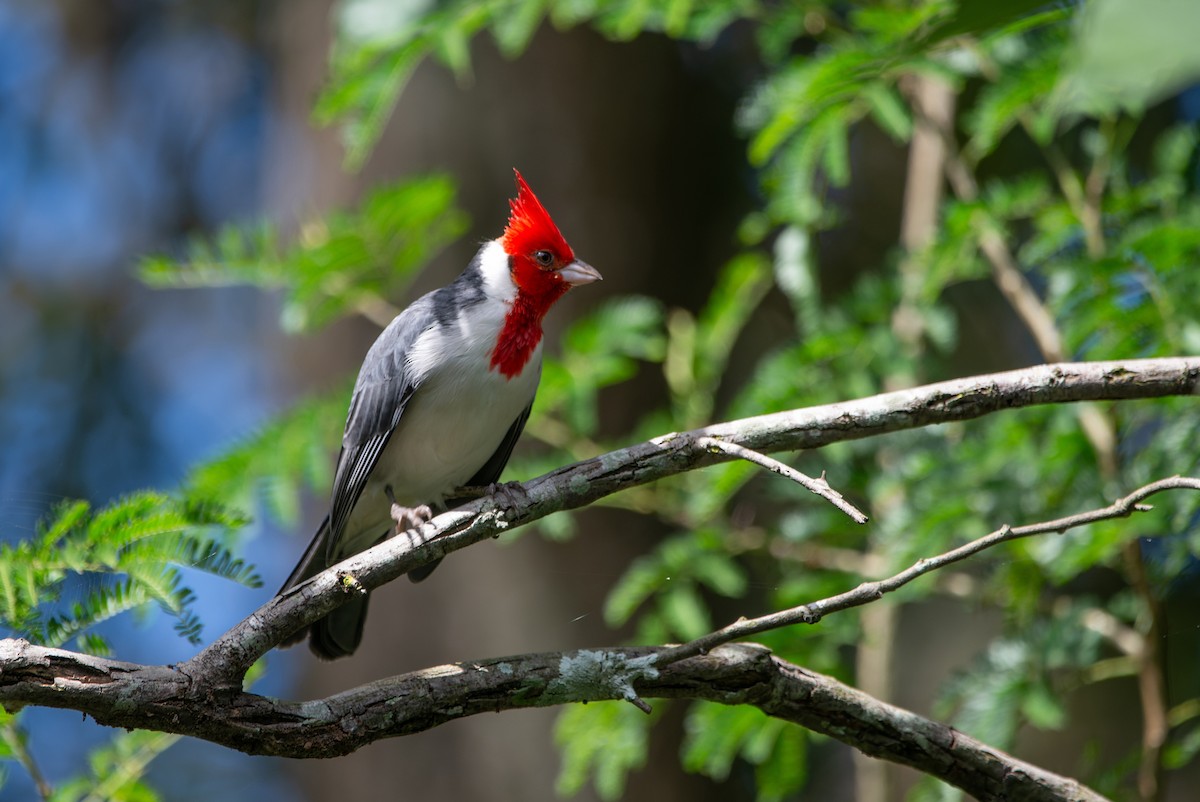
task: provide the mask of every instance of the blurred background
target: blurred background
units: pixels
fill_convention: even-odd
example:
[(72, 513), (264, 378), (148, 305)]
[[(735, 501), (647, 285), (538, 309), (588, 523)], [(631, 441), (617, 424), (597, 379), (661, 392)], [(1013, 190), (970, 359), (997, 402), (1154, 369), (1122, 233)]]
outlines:
[[(462, 83), (432, 63), (418, 72), (373, 158), (357, 176), (345, 173), (335, 132), (311, 123), (311, 105), (326, 77), (334, 20), (329, 2), (3, 2), (0, 6), (0, 309), (0, 519), (6, 540), (26, 537), (55, 501), (81, 497), (101, 503), (141, 487), (175, 487), (195, 462), (214, 457), (310, 392), (334, 389), (354, 373), (377, 330), (370, 322), (351, 319), (312, 336), (288, 337), (279, 332), (279, 298), (255, 289), (156, 292), (133, 275), (139, 256), (175, 249), (183, 239), (236, 220), (305, 218), (356, 201), (365, 189), (408, 173), (438, 169), (456, 177), (470, 221), (466, 234), (417, 279), (410, 297), (450, 280), (505, 223), (514, 167), (522, 169), (578, 252), (604, 271), (604, 285), (563, 302), (548, 322), (549, 344), (582, 305), (595, 305), (599, 295), (644, 290), (670, 303), (699, 304), (717, 266), (734, 249), (733, 230), (752, 181), (728, 120), (743, 83), (736, 46), (705, 52), (655, 37), (619, 48), (587, 30), (540, 33), (526, 57), (510, 63), (486, 41), (478, 43), (473, 81)], [(612, 638), (598, 612), (607, 586), (620, 574), (640, 535), (626, 521), (603, 536), (552, 546), (536, 538), (484, 547), (446, 564), (417, 600), (407, 582), (379, 593), (363, 651), (352, 661), (320, 665), (302, 648), (272, 655), (263, 693), (315, 697), (389, 674), (477, 656), (603, 644)], [(311, 765), (242, 756), (186, 739), (154, 762), (149, 779), (169, 799), (329, 799), (401, 792), (416, 799), (533, 799), (550, 795), (557, 769), (548, 709), (449, 725), (425, 737), (375, 746), (345, 759)], [(268, 599), (285, 578), (321, 517), (324, 499), (313, 497), (299, 531), (256, 530), (243, 555), (259, 567), (265, 585), (256, 591), (189, 575), (210, 638)], [(73, 775), (107, 733), (70, 713), (31, 712), (32, 750), (51, 779)], [(121, 658), (162, 663), (195, 653), (161, 615), (117, 620), (107, 633)], [(27, 800), (34, 791), (21, 771), (11, 771), (1, 798)]]
[[(736, 253), (745, 215), (760, 201), (759, 174), (733, 121), (764, 71), (752, 32), (736, 25), (703, 46), (650, 33), (617, 43), (584, 26), (561, 31), (543, 24), (521, 57), (505, 59), (489, 36), (471, 38), (469, 78), (430, 62), (417, 69), (371, 156), (357, 173), (345, 170), (336, 131), (313, 123), (312, 105), (327, 77), (336, 10), (325, 0), (274, 2), (164, 0), (0, 1), (0, 535), (9, 543), (27, 537), (58, 500), (83, 497), (99, 505), (139, 488), (177, 488), (194, 464), (217, 456), (310, 394), (336, 391), (357, 368), (378, 327), (352, 316), (314, 333), (286, 334), (280, 329), (282, 294), (256, 288), (150, 289), (134, 275), (141, 256), (180, 253), (184, 242), (232, 222), (271, 219), (295, 234), (304, 220), (356, 203), (371, 188), (413, 173), (441, 170), (457, 181), (466, 231), (390, 302), (399, 305), (455, 276), (481, 242), (501, 233), (515, 166), (520, 167), (580, 256), (604, 272), (604, 284), (571, 294), (546, 323), (551, 350), (570, 322), (611, 297), (641, 292), (670, 308), (701, 309), (722, 266)], [(595, 509), (579, 517), (580, 535), (564, 541), (525, 536), (458, 552), (424, 585), (397, 582), (377, 593), (362, 650), (351, 660), (322, 665), (302, 649), (272, 653), (257, 691), (292, 698), (315, 698), (384, 676), (450, 661), (617, 643), (622, 636), (605, 625), (605, 596), (633, 558), (666, 533), (651, 518), (616, 509)], [(345, 758), (317, 763), (256, 758), (184, 738), (151, 763), (147, 780), (169, 800), (480, 799), (550, 799), (559, 767), (551, 736), (557, 711), (536, 709), (457, 721), (418, 736), (381, 742)], [(852, 179), (830, 192), (841, 216), (814, 241), (822, 288), (833, 298), (867, 270), (881, 269), (901, 239), (910, 151), (878, 126), (864, 121), (848, 140)], [(938, 598), (905, 614), (897, 638), (919, 645), (922, 661), (899, 659), (894, 701), (928, 714), (940, 681), (974, 657), (999, 625), (988, 611)], [(267, 600), (289, 571), (323, 513), (324, 497), (313, 493), (294, 531), (265, 519), (245, 536), (238, 553), (258, 567), (264, 586), (246, 589), (199, 574), (189, 577), (208, 641)], [(967, 282), (953, 297), (959, 341), (947, 371), (964, 375), (1040, 362), (1036, 347), (993, 286)], [(718, 782), (679, 770), (682, 711), (672, 708), (653, 739), (646, 768), (632, 775), (624, 799), (753, 799), (753, 781), (741, 770)], [(108, 732), (68, 712), (33, 710), (25, 714), (31, 749), (51, 783), (76, 774)], [(164, 615), (108, 621), (103, 630), (121, 659), (166, 664), (195, 654)], [(602, 433), (624, 433), (666, 394), (662, 377), (646, 371), (606, 394), (598, 422)], [(817, 741), (804, 799), (854, 799), (853, 758), (848, 748)], [(729, 367), (738, 376), (791, 324), (786, 299), (776, 291), (758, 310)], [(1115, 704), (1081, 727), (1113, 734), (1138, 728), (1137, 687), (1131, 682), (1106, 687)], [(1185, 88), (1156, 103), (1148, 116), (1160, 128), (1200, 113), (1200, 94)], [(30, 778), (10, 767), (0, 800), (34, 799)], [(1079, 740), (1032, 734), (1036, 753), (1078, 749)], [(1017, 146), (988, 166), (997, 173), (1038, 158)], [(1172, 633), (1192, 627), (1195, 616), (1173, 619)], [(1191, 799), (1181, 779), (1167, 799)]]

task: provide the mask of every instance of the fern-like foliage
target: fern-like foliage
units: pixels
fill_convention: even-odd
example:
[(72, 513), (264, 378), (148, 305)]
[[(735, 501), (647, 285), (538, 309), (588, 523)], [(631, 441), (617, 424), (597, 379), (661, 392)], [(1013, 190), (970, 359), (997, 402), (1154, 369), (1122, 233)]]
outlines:
[(50, 646), (63, 646), (73, 641), (76, 648), (93, 653), (107, 653), (107, 643), (90, 628), (115, 616), (153, 603), (176, 619), (176, 629), (191, 642), (199, 643), (200, 625), (193, 610), (195, 597), (183, 583), (182, 569), (200, 570), (254, 588), (261, 583), (254, 569), (233, 555), (223, 538), (246, 522), (243, 516), (217, 504), (183, 500), (155, 492), (141, 492), (124, 497), (96, 511), (85, 501), (64, 502), (49, 515), (31, 539), (0, 547), (0, 624), (11, 634)]
[(211, 238), (193, 240), (182, 259), (160, 257), (146, 258), (141, 267), (142, 280), (155, 287), (208, 287), (244, 284), (285, 290), (281, 321), (288, 332), (313, 329), (349, 312), (363, 312), (378, 318), (390, 316), (383, 300), (400, 294), (411, 276), (466, 229), (466, 215), (455, 206), (455, 186), (446, 176), (432, 175), (410, 179), (373, 191), (356, 211), (333, 214), (301, 225), (296, 242), (287, 244), (279, 226), (263, 223), (251, 228), (230, 225)]
[(179, 740), (181, 736), (143, 730), (134, 730), (118, 734), (103, 747), (92, 753), (89, 760), (89, 770), (64, 782), (56, 788), (52, 798), (53, 802), (154, 802), (161, 797), (141, 779), (151, 761)]

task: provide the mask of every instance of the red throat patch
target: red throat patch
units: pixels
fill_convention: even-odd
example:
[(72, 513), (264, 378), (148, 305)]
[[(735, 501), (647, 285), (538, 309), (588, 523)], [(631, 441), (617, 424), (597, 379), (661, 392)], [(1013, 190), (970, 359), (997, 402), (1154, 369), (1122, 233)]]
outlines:
[(517, 294), (507, 314), (489, 365), (510, 380), (519, 375), (528, 363), (542, 338), (541, 323), (548, 310), (571, 286), (555, 271), (535, 262), (535, 253), (548, 250), (559, 268), (575, 260), (573, 252), (546, 211), (518, 171), (514, 170), (518, 193), (510, 202), (511, 215), (500, 241), (509, 258), (512, 279), (517, 288)]
[(513, 379), (522, 372), (534, 353), (543, 335), (541, 324), (545, 311), (540, 311), (531, 303), (523, 302), (522, 296), (520, 294), (507, 314), (490, 361), (490, 367), (497, 370), (508, 379)]

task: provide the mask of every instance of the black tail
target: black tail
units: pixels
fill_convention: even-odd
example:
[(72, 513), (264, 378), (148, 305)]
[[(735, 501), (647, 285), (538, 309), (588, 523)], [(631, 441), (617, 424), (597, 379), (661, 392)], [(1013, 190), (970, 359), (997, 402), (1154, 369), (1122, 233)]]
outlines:
[[(284, 647), (291, 646), (308, 637), (311, 651), (321, 659), (330, 660), (351, 655), (361, 642), (369, 600), (369, 593), (348, 602), (305, 629), (298, 631), (280, 644)], [(280, 594), (311, 578), (328, 567), (327, 558), (328, 551), (329, 521), (327, 516), (320, 526), (299, 562), (280, 590)]]
[(352, 655), (361, 642), (371, 594), (365, 593), (346, 603), (312, 625), (309, 632), (309, 648), (318, 657), (325, 660), (331, 660)]

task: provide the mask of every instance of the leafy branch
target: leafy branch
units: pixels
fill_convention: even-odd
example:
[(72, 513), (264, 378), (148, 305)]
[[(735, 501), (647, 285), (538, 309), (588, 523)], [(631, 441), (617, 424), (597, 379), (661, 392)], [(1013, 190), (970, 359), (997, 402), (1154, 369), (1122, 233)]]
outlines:
[[(1195, 394), (1200, 386), (1200, 358), (1172, 358), (1114, 363), (1059, 364), (957, 380), (842, 403), (761, 416), (669, 435), (556, 470), (523, 484), (520, 492), (475, 501), (331, 568), (291, 592), (270, 601), (191, 660), (176, 666), (143, 666), (11, 640), (0, 642), (0, 701), (9, 707), (32, 704), (81, 710), (105, 724), (196, 736), (249, 752), (299, 756), (342, 754), (379, 738), (416, 732), (476, 712), (609, 699), (637, 702), (644, 697), (683, 697), (755, 706), (767, 713), (843, 740), (868, 753), (913, 766), (985, 798), (1002, 791), (1032, 799), (1100, 799), (1077, 784), (1025, 764), (936, 723), (901, 710), (751, 646), (712, 646), (869, 602), (919, 576), (1014, 538), (1061, 530), (1146, 510), (1143, 499), (1168, 489), (1200, 489), (1200, 479), (1174, 478), (1151, 483), (1105, 508), (1022, 527), (1005, 527), (966, 545), (920, 562), (891, 578), (749, 622), (738, 623), (681, 647), (646, 647), (529, 655), (438, 667), (377, 682), (311, 704), (268, 699), (242, 690), (249, 666), (284, 637), (344, 602), (351, 594), (376, 587), (424, 563), (559, 510), (579, 507), (621, 490), (739, 456), (710, 448), (713, 439), (760, 452), (808, 448), (1039, 404)], [(912, 738), (914, 727), (929, 737)]]
[(456, 187), (446, 176), (437, 174), (407, 179), (372, 191), (354, 212), (337, 212), (301, 223), (293, 244), (280, 225), (261, 223), (255, 227), (226, 226), (211, 239), (192, 240), (179, 259), (160, 256), (144, 259), (139, 269), (142, 280), (154, 288), (185, 288), (247, 285), (286, 290), (280, 319), (284, 329), (292, 332), (314, 329), (348, 312), (359, 313), (383, 327), (399, 312), (384, 300), (401, 292), (413, 274), (466, 230), (466, 215), (455, 206)]
[(929, 558), (923, 558), (905, 570), (884, 579), (866, 582), (848, 592), (753, 619), (743, 619), (689, 643), (673, 647), (658, 655), (655, 666), (707, 652), (721, 645), (774, 629), (797, 624), (817, 625), (826, 615), (873, 602), (923, 576), (1003, 543), (1022, 538), (1051, 533), (1062, 534), (1069, 530), (1101, 521), (1127, 517), (1136, 512), (1148, 512), (1154, 507), (1141, 503), (1148, 497), (1168, 490), (1181, 489), (1200, 490), (1200, 479), (1176, 476), (1150, 483), (1104, 507), (1052, 520), (1020, 526), (1005, 525), (994, 531), (954, 549)]

